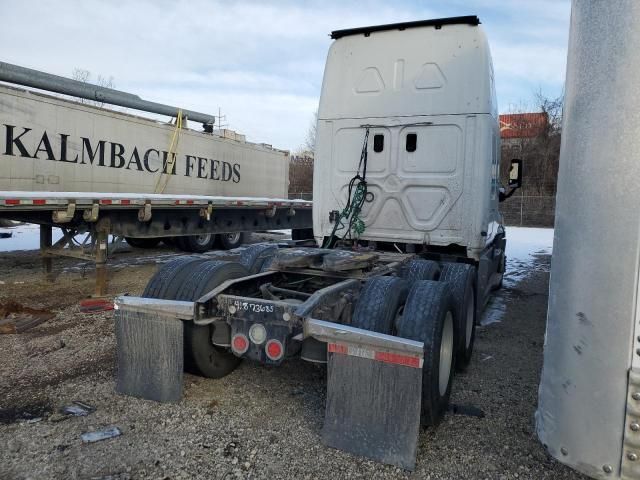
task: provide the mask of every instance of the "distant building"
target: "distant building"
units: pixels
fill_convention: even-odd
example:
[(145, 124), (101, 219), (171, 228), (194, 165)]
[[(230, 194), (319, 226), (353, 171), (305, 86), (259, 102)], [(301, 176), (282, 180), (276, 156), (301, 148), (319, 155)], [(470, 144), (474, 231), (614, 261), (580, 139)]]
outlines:
[(521, 145), (522, 140), (535, 138), (544, 132), (548, 125), (548, 114), (543, 112), (541, 113), (527, 113), (505, 114), (499, 115), (500, 133), (503, 145), (508, 146), (516, 146)]

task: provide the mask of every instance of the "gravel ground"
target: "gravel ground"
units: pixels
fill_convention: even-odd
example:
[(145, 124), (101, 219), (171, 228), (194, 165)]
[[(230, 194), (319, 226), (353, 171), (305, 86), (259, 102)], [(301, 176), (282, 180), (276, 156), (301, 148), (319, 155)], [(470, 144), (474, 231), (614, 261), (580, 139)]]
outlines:
[[(290, 361), (278, 368), (266, 368), (245, 361), (234, 373), (218, 381), (185, 375), (185, 396), (180, 404), (162, 404), (117, 395), (114, 391), (115, 344), (112, 312), (91, 314), (80, 313), (77, 303), (93, 290), (92, 269), (71, 259), (55, 261), (59, 276), (53, 285), (42, 280), (37, 252), (0, 253), (0, 302), (13, 300), (30, 307), (51, 309), (57, 317), (18, 336), (0, 334), (0, 479), (146, 478), (161, 479), (200, 478), (214, 479), (235, 478), (304, 478), (539, 479), (574, 479), (585, 478), (551, 459), (536, 439), (533, 422), (541, 364), (550, 256), (539, 256), (524, 277), (507, 285), (489, 307), (487, 318), (500, 321), (478, 328), (474, 357), (468, 372), (455, 377), (451, 402), (457, 406), (472, 406), (484, 413), (483, 417), (450, 412), (438, 428), (421, 432), (416, 470), (411, 473), (322, 446), (320, 435), (325, 410), (325, 369), (300, 361)], [(156, 267), (156, 263), (174, 254), (170, 249), (136, 250), (118, 255), (113, 262), (110, 292), (139, 294)], [(123, 435), (96, 443), (83, 444), (80, 434), (116, 425)], [(97, 409), (87, 416), (64, 418), (57, 410), (73, 401), (83, 401)]]

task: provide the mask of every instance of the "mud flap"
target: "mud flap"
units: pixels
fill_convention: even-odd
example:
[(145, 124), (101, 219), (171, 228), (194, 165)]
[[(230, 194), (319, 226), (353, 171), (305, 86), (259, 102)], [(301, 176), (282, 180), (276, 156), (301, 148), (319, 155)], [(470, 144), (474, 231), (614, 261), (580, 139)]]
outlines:
[(322, 434), (324, 443), (328, 446), (412, 471), (415, 467), (420, 420), (422, 379), (422, 358), (385, 352), (351, 344), (328, 343), (328, 377), (325, 421)]
[[(161, 402), (179, 402), (182, 396), (183, 382), (183, 324), (170, 309), (162, 310), (164, 301), (152, 300), (160, 305), (158, 311), (148, 307), (151, 300), (126, 297), (126, 304), (116, 302), (115, 318), (117, 358), (116, 389), (118, 393)], [(134, 305), (135, 300), (141, 301), (139, 306)], [(178, 302), (183, 305), (188, 302)]]

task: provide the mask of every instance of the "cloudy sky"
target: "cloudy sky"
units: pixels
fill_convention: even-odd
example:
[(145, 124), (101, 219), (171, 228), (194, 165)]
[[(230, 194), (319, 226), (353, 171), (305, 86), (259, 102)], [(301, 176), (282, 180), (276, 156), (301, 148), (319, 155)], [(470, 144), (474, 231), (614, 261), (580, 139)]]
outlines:
[(220, 106), (231, 128), (246, 134), (250, 141), (270, 143), (277, 147), (294, 150), (302, 144), (318, 102), (330, 31), (343, 28), (442, 17), (475, 14), (479, 16), (488, 35), (492, 50), (500, 109), (504, 112), (532, 104), (533, 93), (540, 90), (550, 97), (560, 93), (564, 79), (570, 8), (570, 0), (399, 0), (395, 1), (277, 0), (266, 1), (171, 0), (136, 1), (113, 0), (93, 1), (71, 0), (0, 0), (3, 23), (0, 33), (0, 60), (69, 77), (75, 68), (90, 70), (94, 76), (113, 77), (116, 88), (138, 94), (143, 98), (214, 114)]

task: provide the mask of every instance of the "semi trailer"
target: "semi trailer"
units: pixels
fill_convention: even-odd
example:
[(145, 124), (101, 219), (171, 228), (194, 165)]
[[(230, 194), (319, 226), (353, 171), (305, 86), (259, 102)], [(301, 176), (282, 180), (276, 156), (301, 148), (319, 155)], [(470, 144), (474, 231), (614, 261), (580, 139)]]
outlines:
[(640, 49), (640, 3), (630, 0), (606, 3), (574, 1), (572, 6), (556, 208), (556, 219), (550, 278), (548, 312), (543, 364), (536, 416), (536, 429), (540, 441), (555, 459), (593, 478), (602, 479), (640, 479), (640, 335), (639, 282), (640, 222), (636, 214), (640, 199), (640, 143), (640, 100), (637, 83), (640, 73), (636, 52)]
[[(134, 95), (0, 62), (0, 88), (0, 218), (36, 223), (42, 226), (41, 244), (49, 271), (51, 254), (85, 256), (70, 247), (76, 233), (90, 232), (99, 267), (103, 265), (108, 251), (106, 240), (110, 234), (126, 238), (131, 245), (138, 247), (156, 246), (161, 240), (173, 239), (181, 250), (202, 253), (212, 248), (216, 239), (224, 248), (236, 248), (242, 243), (244, 232), (293, 228), (297, 239), (311, 231), (311, 202), (288, 199), (289, 153), (266, 144), (248, 143), (243, 136), (227, 130), (214, 130), (214, 116), (146, 101)], [(170, 121), (163, 121), (79, 102), (85, 99), (170, 117)], [(51, 227), (63, 228), (64, 236), (55, 249), (51, 242)], [(202, 123), (202, 132), (188, 128), (188, 122)]]
[[(505, 266), (506, 235), (498, 205), (505, 196), (499, 181), (500, 142), (493, 70), (488, 41), (476, 16), (464, 16), (334, 31), (327, 59), (319, 106), (314, 171), (313, 233), (317, 246), (280, 248), (262, 243), (245, 249), (236, 261), (211, 261), (187, 255), (159, 268), (140, 297), (123, 296), (116, 298), (117, 390), (122, 393), (160, 401), (180, 401), (183, 370), (216, 379), (231, 373), (242, 359), (274, 366), (295, 357), (327, 366), (327, 403), (322, 438), (327, 445), (408, 469), (415, 467), (419, 426), (437, 426), (447, 408), (454, 372), (466, 369), (472, 356), (476, 322), (492, 290), (501, 287)], [(522, 163), (513, 160), (509, 185), (512, 190), (522, 185)]]

